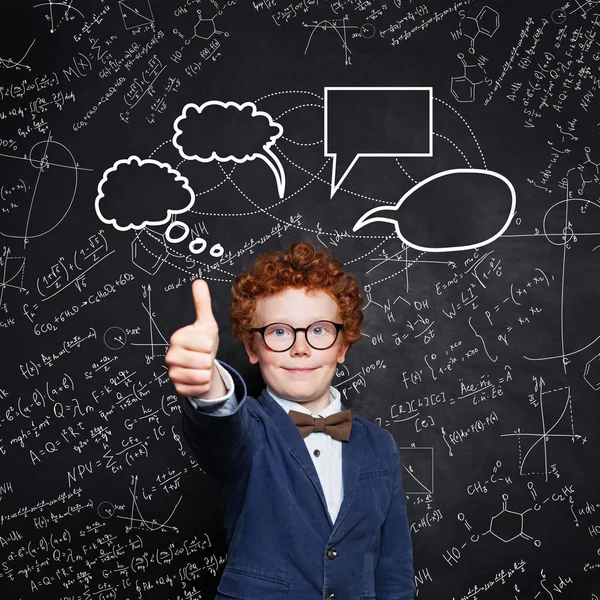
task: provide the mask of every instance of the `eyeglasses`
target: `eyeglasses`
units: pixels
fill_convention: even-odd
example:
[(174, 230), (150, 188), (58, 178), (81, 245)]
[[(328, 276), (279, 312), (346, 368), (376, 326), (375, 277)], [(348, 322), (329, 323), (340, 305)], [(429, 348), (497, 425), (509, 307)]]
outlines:
[(260, 333), (266, 346), (271, 350), (275, 352), (283, 352), (292, 348), (296, 340), (297, 332), (301, 331), (305, 333), (307, 343), (313, 348), (319, 350), (324, 350), (330, 348), (335, 342), (339, 333), (343, 328), (343, 324), (336, 323), (326, 320), (320, 320), (304, 328), (294, 328), (287, 324), (283, 323), (274, 323), (258, 328), (251, 328), (250, 332), (256, 332)]

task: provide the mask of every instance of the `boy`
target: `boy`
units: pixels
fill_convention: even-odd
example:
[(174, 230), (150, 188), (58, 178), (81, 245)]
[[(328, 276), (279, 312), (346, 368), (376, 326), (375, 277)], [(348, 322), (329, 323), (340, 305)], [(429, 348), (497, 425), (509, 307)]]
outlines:
[(182, 429), (192, 451), (205, 472), (220, 483), (220, 497), (229, 556), (214, 600), (233, 598), (254, 600), (413, 600), (415, 591), (412, 550), (402, 484), (398, 449), (391, 434), (347, 410), (340, 402), (340, 392), (331, 386), (337, 363), (343, 363), (348, 347), (359, 339), (363, 316), (359, 306), (362, 299), (355, 277), (343, 272), (343, 266), (329, 251), (317, 252), (311, 244), (301, 242), (292, 244), (284, 253), (267, 253), (257, 258), (252, 270), (239, 273), (234, 282), (229, 313), (235, 336), (242, 339), (251, 364), (258, 364), (267, 387), (257, 400), (246, 395), (245, 382), (233, 368), (215, 359), (218, 347), (218, 326), (212, 314), (208, 285), (201, 279), (192, 283), (197, 322), (173, 333), (165, 360), (177, 392), (184, 396)]

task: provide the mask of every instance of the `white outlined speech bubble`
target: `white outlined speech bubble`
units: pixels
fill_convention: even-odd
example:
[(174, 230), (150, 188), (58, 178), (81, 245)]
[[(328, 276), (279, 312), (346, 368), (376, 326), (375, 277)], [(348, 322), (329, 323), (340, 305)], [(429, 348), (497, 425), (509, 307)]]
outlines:
[[(416, 250), (426, 252), (444, 252), (468, 250), (478, 248), (491, 243), (500, 237), (510, 225), (516, 210), (516, 192), (512, 183), (503, 174), (485, 169), (474, 169), (462, 168), (443, 171), (426, 178), (408, 190), (395, 205), (374, 208), (363, 214), (353, 227), (353, 232), (373, 223), (381, 222), (393, 224), (398, 238), (408, 246)], [(407, 239), (402, 233), (398, 219), (388, 215), (394, 215), (416, 190), (439, 178), (451, 176), (458, 174), (480, 174), (497, 178), (506, 184), (509, 192), (511, 205), (507, 219), (498, 232), (489, 238), (480, 242), (460, 246), (438, 247), (427, 247), (415, 244)], [(431, 216), (432, 227), (435, 227), (435, 215)]]
[[(331, 185), (331, 198), (335, 194), (359, 157), (433, 157), (433, 87), (324, 87), (324, 155), (333, 157)], [(345, 107), (345, 113), (349, 112), (352, 119), (342, 116), (342, 121), (336, 124), (333, 132), (330, 121), (335, 121), (337, 116), (336, 105), (341, 99), (346, 103), (350, 100), (350, 108)], [(391, 113), (396, 126), (391, 129), (384, 127)], [(415, 151), (415, 147), (423, 147), (427, 150)], [(338, 139), (333, 139), (343, 137), (347, 139), (345, 143)], [(428, 123), (423, 123), (426, 114)]]

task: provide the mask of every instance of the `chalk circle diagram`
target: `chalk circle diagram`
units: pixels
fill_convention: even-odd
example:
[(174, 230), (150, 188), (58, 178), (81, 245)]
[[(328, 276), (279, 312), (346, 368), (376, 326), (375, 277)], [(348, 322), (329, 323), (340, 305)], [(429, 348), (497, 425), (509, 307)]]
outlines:
[[(151, 225), (165, 225), (173, 215), (187, 212), (194, 204), (195, 195), (186, 178), (168, 164), (151, 159), (141, 159), (133, 154), (129, 158), (116, 161), (113, 166), (106, 170), (97, 188), (98, 193), (95, 202), (96, 214), (101, 221), (112, 226), (119, 231), (139, 230)], [(170, 229), (179, 222), (171, 222)]]
[(551, 17), (552, 21), (556, 24), (561, 24), (565, 22), (567, 18), (567, 15), (565, 11), (561, 9), (557, 9), (552, 12)]
[[(64, 220), (73, 204), (78, 187), (80, 167), (71, 151), (61, 143), (50, 138), (32, 145), (27, 158), (12, 173), (19, 173), (18, 169), (27, 168), (28, 172), (22, 171), (22, 180), (28, 180), (30, 171), (29, 167), (37, 170), (36, 181), (31, 186), (33, 190), (31, 200), (19, 203), (19, 207), (10, 220), (6, 220), (0, 227), (0, 235), (10, 238), (25, 240), (41, 237), (51, 232)], [(54, 217), (48, 217), (49, 206)]]
[(111, 502), (107, 501), (103, 501), (98, 505), (97, 510), (99, 516), (104, 519), (108, 519), (115, 515), (115, 507)]
[(207, 163), (213, 161), (242, 163), (260, 158), (269, 166), (275, 178), (279, 197), (284, 198), (286, 183), (286, 175), (282, 164), (271, 148), (283, 134), (283, 127), (264, 111), (259, 111), (253, 102), (237, 103), (232, 101), (224, 102), (214, 100), (205, 102), (200, 106), (191, 102), (185, 105), (181, 114), (174, 122), (173, 146), (177, 149), (182, 158)]
[(121, 328), (117, 326), (109, 327), (105, 332), (103, 339), (104, 342), (107, 347), (113, 350), (118, 350), (124, 347), (127, 341), (127, 335), (125, 331)]
[[(48, 13), (47, 18), (50, 23), (50, 33), (54, 33), (60, 25), (63, 22), (68, 18), (71, 11), (78, 13), (85, 20), (85, 15), (75, 7), (72, 4), (73, 0), (67, 3), (55, 0), (51, 0), (48, 2), (39, 3), (33, 6), (33, 8), (48, 6)], [(62, 11), (62, 16), (54, 13), (58, 6)]]
[[(463, 168), (443, 171), (428, 177), (415, 185), (406, 192), (394, 206), (375, 207), (363, 214), (353, 227), (353, 231), (357, 231), (366, 226), (379, 222), (393, 224), (399, 239), (409, 247), (422, 252), (455, 252), (475, 249), (490, 244), (500, 237), (510, 225), (516, 210), (516, 191), (511, 182), (502, 174), (486, 169), (473, 169)], [(402, 226), (395, 214), (409, 199), (414, 198), (416, 193), (420, 194), (419, 203), (422, 207), (425, 202), (425, 209), (421, 208), (423, 214), (427, 212), (427, 199), (422, 192), (435, 181), (447, 177), (449, 189), (457, 190), (456, 184), (462, 185), (474, 176), (482, 176), (496, 178), (506, 186), (503, 192), (507, 194), (507, 198), (510, 202), (510, 208), (506, 219), (502, 227), (493, 235), (487, 239), (464, 245), (457, 245), (441, 247), (424, 246), (410, 240), (402, 233)], [(435, 215), (430, 213), (430, 229), (435, 230)], [(481, 198), (481, 203), (486, 203), (488, 198)], [(456, 221), (449, 224), (455, 229)]]
[(361, 36), (365, 39), (369, 39), (373, 37), (375, 35), (376, 31), (375, 26), (370, 23), (364, 23), (360, 28), (360, 32)]

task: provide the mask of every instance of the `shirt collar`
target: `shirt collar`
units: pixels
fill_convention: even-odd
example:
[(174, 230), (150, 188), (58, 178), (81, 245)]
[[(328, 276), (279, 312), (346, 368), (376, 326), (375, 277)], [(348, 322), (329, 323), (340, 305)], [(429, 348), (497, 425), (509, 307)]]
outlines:
[(341, 411), (341, 395), (339, 390), (330, 385), (330, 404), (318, 414), (311, 413), (311, 411), (304, 407), (303, 404), (284, 398), (275, 394), (271, 388), (267, 386), (267, 391), (272, 398), (288, 413), (290, 410), (294, 410), (312, 415), (314, 417), (326, 417)]

